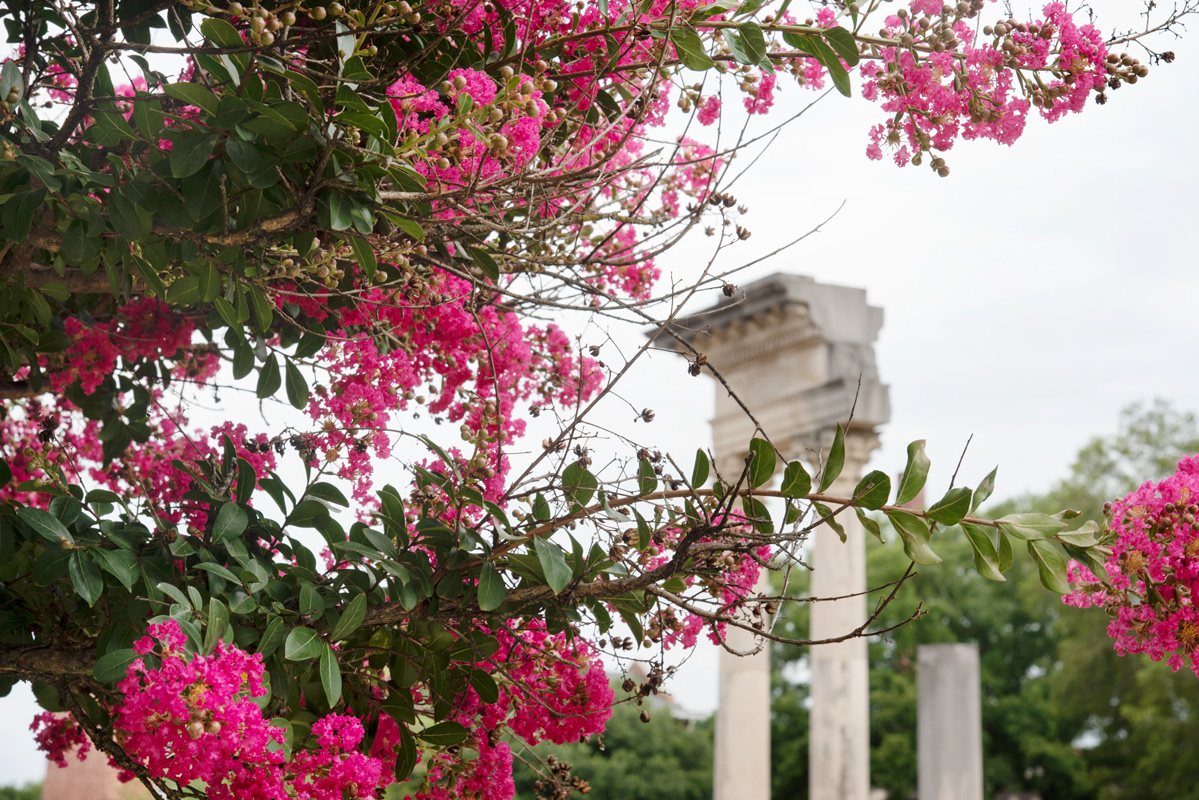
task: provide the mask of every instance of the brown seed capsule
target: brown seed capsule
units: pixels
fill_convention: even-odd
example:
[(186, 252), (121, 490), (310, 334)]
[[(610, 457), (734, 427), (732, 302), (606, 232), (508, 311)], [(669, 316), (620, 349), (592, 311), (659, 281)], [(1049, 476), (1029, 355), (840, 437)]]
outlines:
[(641, 722), (645, 723), (649, 723), (651, 719), (651, 713), (647, 710), (642, 710), (639, 715)]

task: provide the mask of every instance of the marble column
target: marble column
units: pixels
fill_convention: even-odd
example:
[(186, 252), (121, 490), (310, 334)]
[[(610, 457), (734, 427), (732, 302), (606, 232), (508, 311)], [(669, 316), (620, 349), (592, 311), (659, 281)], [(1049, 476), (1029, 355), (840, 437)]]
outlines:
[[(760, 650), (752, 655), (738, 656), (723, 649), (719, 657), (719, 703), (716, 716), (715, 741), (714, 800), (770, 800), (770, 662), (768, 646), (761, 646)], [(729, 626), (726, 635), (726, 644), (734, 651), (747, 654), (762, 644), (751, 632)], [(769, 593), (768, 581), (764, 575), (757, 588), (762, 593)]]
[[(869, 696), (867, 640), (861, 637), (811, 647), (810, 777), (810, 800), (867, 800), (869, 793)], [(836, 516), (846, 535), (844, 544), (835, 530), (825, 525), (814, 531), (811, 582), (812, 597), (839, 597), (843, 599), (814, 603), (811, 612), (810, 639), (817, 640), (835, 638), (852, 632), (866, 620), (868, 613), (866, 595), (843, 596), (866, 591), (865, 532), (854, 513), (847, 511)], [(830, 485), (830, 494), (850, 497), (872, 452), (879, 444), (874, 433), (851, 430), (846, 437), (846, 459), (840, 476)]]
[(976, 644), (934, 644), (919, 646), (917, 650), (918, 672), (918, 793), (920, 800), (983, 800), (983, 768), (979, 654)]
[[(880, 383), (872, 348), (882, 324), (882, 310), (868, 305), (863, 290), (817, 283), (806, 276), (776, 274), (747, 285), (743, 291), (708, 310), (677, 321), (673, 331), (700, 352), (725, 382), (717, 386), (712, 448), (720, 471), (726, 481), (736, 480), (750, 441), (761, 428), (788, 459), (808, 459), (808, 445), (819, 446), (856, 405), (843, 476), (833, 489), (850, 493), (877, 440), (872, 431), (890, 418), (887, 388)], [(812, 691), (817, 701), (812, 718), (812, 800), (866, 800), (869, 785), (866, 663), (864, 642), (815, 648)], [(716, 719), (715, 800), (770, 800), (769, 651), (764, 645), (751, 657), (721, 652), (720, 703)], [(851, 540), (847, 547), (836, 540), (818, 550), (813, 593), (836, 597), (861, 590), (865, 580), (862, 532), (853, 516), (843, 521)], [(839, 636), (856, 628), (865, 618), (863, 599), (816, 604), (812, 611), (813, 638)], [(739, 631), (729, 637), (730, 650), (743, 653), (757, 646), (751, 634)]]

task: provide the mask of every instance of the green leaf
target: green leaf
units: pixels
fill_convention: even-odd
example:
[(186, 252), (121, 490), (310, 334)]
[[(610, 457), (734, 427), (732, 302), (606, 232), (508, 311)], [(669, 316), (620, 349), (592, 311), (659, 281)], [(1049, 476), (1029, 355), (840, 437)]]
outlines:
[(648, 546), (652, 537), (652, 532), (648, 523), (639, 510), (634, 507), (633, 512), (637, 521), (638, 537), (638, 551), (644, 551)]
[(118, 579), (127, 591), (132, 591), (138, 577), (136, 557), (132, 552), (122, 549), (96, 549), (92, 551), (99, 565), (108, 572)]
[[(406, 218), (385, 210), (380, 211), (391, 223), (418, 242), (425, 240), (425, 233), (423, 229), (416, 221)], [(423, 187), (418, 187), (415, 191), (423, 191)], [(401, 174), (408, 175), (406, 171)]]
[(782, 494), (786, 497), (794, 499), (802, 499), (810, 493), (812, 484), (811, 479), (803, 465), (797, 461), (792, 461), (786, 465), (780, 488)]
[(284, 358), (286, 377), (286, 392), (289, 402), (294, 408), (303, 409), (307, 406), (309, 395), (309, 388), (301, 372), (290, 359)]
[(167, 291), (167, 302), (174, 306), (188, 306), (197, 304), (203, 299), (199, 283), (199, 278), (195, 275), (189, 274), (183, 276), (172, 282)]
[(640, 459), (638, 469), (638, 479), (639, 493), (642, 495), (647, 495), (656, 491), (658, 486), (658, 480), (652, 464), (648, 459)]
[(241, 582), (240, 578), (227, 568), (214, 562), (201, 562), (194, 565), (194, 568), (216, 575), (232, 583), (237, 586), (240, 586)]
[(377, 258), (373, 248), (364, 238), (356, 236), (347, 236), (359, 267), (363, 270), (367, 282), (373, 281), (377, 270)]
[(249, 299), (256, 323), (256, 329), (261, 332), (269, 330), (273, 317), (273, 305), (266, 297), (257, 285), (249, 285), (246, 295)]
[(366, 594), (357, 594), (346, 607), (330, 635), (331, 641), (339, 641), (346, 638), (360, 627), (365, 618), (367, 603)]
[(192, 603), (185, 593), (173, 584), (165, 581), (157, 584), (156, 588), (161, 592), (167, 595), (177, 603), (187, 608), (194, 608)]
[(165, 93), (169, 96), (190, 105), (198, 107), (211, 115), (216, 115), (219, 104), (219, 98), (210, 90), (198, 83), (183, 83), (169, 84), (163, 87)]
[(565, 553), (561, 547), (548, 539), (538, 539), (535, 543), (535, 547), (540, 564), (545, 574), (547, 582), (555, 595), (559, 594), (571, 580), (573, 574), (565, 559)]
[(449, 747), (462, 743), (469, 735), (469, 731), (461, 724), (451, 720), (447, 720), (425, 729), (419, 733), (420, 738), (429, 744), (436, 747)]
[(139, 241), (150, 229), (152, 222), (151, 217), (147, 214), (143, 217), (135, 203), (123, 193), (115, 192), (109, 195), (109, 201), (107, 205), (110, 221), (117, 233), (124, 238), (131, 242)]
[(329, 214), (329, 224), (332, 229), (337, 231), (349, 229), (353, 223), (352, 210), (353, 202), (341, 192), (332, 191), (327, 194), (327, 199)]
[(94, 678), (100, 682), (107, 683), (123, 680), (127, 676), (128, 666), (141, 657), (136, 651), (130, 648), (111, 651), (99, 657), (93, 667), (92, 673)]
[(483, 703), (488, 704), (493, 704), (499, 701), (499, 689), (493, 678), (484, 671), (476, 669), (471, 671), (469, 682), (479, 696)]
[(710, 464), (709, 459), (705, 451), (701, 448), (696, 450), (696, 455), (691, 478), (691, 486), (694, 488), (702, 488), (707, 481), (710, 470)]
[(311, 497), (339, 505), (345, 507), (349, 507), (349, 501), (341, 491), (335, 486), (326, 482), (319, 482), (309, 486), (305, 493), (305, 497)]
[(87, 551), (77, 550), (71, 553), (68, 568), (72, 584), (77, 594), (85, 600), (89, 607), (94, 605), (103, 591), (104, 585), (103, 577), (98, 566)]
[(593, 497), (598, 486), (598, 481), (596, 477), (576, 461), (566, 467), (562, 475), (563, 489), (568, 498), (579, 508), (585, 508)]
[(980, 483), (974, 493), (970, 513), (973, 514), (991, 495), (994, 489), (997, 468), (996, 466)]
[(226, 605), (217, 598), (211, 598), (209, 602), (208, 619), (205, 635), (203, 651), (207, 654), (213, 652), (217, 642), (224, 636), (229, 626), (229, 611)]
[(948, 491), (945, 496), (928, 509), (927, 513), (930, 518), (939, 523), (946, 526), (955, 525), (965, 517), (970, 507), (972, 493), (968, 488), (958, 487)]
[(213, 153), (217, 139), (214, 135), (183, 134), (175, 138), (169, 158), (169, 163), (172, 176), (180, 179), (189, 177), (199, 171), (207, 162)]
[(998, 545), (997, 549), (998, 561), (998, 565), (1001, 572), (1005, 572), (1012, 566), (1014, 559), (1014, 555), (1011, 543), (1009, 537), (1000, 529), (998, 537)]
[(857, 505), (864, 509), (876, 510), (885, 505), (890, 495), (891, 485), (889, 476), (884, 472), (876, 470), (863, 477), (854, 490), (853, 496)]
[(783, 35), (784, 41), (792, 46), (809, 53), (825, 66), (836, 88), (845, 96), (850, 96), (851, 88), (848, 74), (837, 52), (823, 39), (819, 36), (811, 34), (800, 34), (792, 32), (788, 32)]
[(838, 424), (833, 442), (822, 473), (819, 488), (820, 493), (826, 491), (838, 477), (843, 469), (845, 455), (844, 432), (842, 427)]
[(761, 27), (755, 22), (749, 21), (737, 25), (737, 31), (740, 35), (741, 45), (748, 60), (744, 63), (759, 64), (767, 57), (767, 43)]
[(534, 519), (538, 521), (547, 521), (551, 515), (551, 510), (547, 501), (543, 495), (539, 492), (534, 497), (531, 508)]
[(1017, 538), (1027, 540), (1039, 540), (1048, 539), (1062, 531), (1067, 527), (1068, 523), (1057, 517), (1041, 513), (1018, 513), (1007, 515), (997, 520), (1001, 531)]
[(490, 561), (484, 561), (480, 568), (478, 592), (478, 604), (481, 611), (490, 612), (501, 606), (506, 596), (506, 588), (501, 576)]
[(316, 631), (303, 626), (294, 628), (288, 632), (284, 645), (284, 656), (287, 660), (296, 661), (310, 660), (320, 657), (324, 645)]
[[(46, 189), (41, 187), (22, 192), (16, 193), (7, 201), (0, 204), (0, 218), (10, 241), (20, 241), (28, 237), (32, 224), (34, 214), (39, 208), (47, 193)], [(8, 60), (6, 64), (15, 63)]]
[(675, 48), (681, 62), (686, 68), (697, 71), (703, 71), (715, 66), (713, 59), (709, 56), (699, 35), (695, 29), (686, 25), (682, 25), (672, 28), (669, 32), (669, 37)]
[(485, 276), (494, 282), (499, 280), (500, 274), (499, 266), (490, 253), (484, 249), (475, 247), (466, 247), (467, 251), (475, 265), (482, 271)]
[(754, 438), (750, 444), (750, 460), (747, 466), (750, 485), (755, 488), (769, 482), (773, 476), (776, 465), (776, 450), (766, 439)]
[(200, 24), (201, 31), (208, 40), (218, 47), (229, 49), (243, 47), (245, 43), (232, 25), (222, 19), (209, 17), (203, 20)]
[(902, 539), (905, 552), (910, 559), (918, 564), (929, 565), (939, 563), (942, 559), (933, 552), (929, 545), (931, 534), (928, 524), (921, 518), (908, 512), (895, 510), (885, 512)]
[(858, 519), (863, 528), (872, 534), (877, 539), (881, 542), (884, 542), (880, 525), (877, 521), (869, 516), (861, 508), (855, 508)]
[(232, 305), (224, 297), (218, 296), (213, 299), (214, 306), (224, 322), (230, 327), (236, 327), (238, 323), (236, 311)]
[(262, 636), (257, 646), (256, 653), (261, 654), (264, 659), (272, 655), (283, 641), (285, 626), (281, 618), (272, 615)]
[(1055, 538), (1061, 542), (1082, 548), (1087, 548), (1096, 545), (1102, 533), (1097, 521), (1087, 520), (1079, 529), (1066, 533), (1059, 533)]
[(395, 776), (396, 782), (402, 782), (408, 779), (417, 763), (418, 753), (414, 737), (406, 726), (400, 726), (400, 748), (396, 758), (395, 767)]
[(246, 512), (237, 502), (226, 502), (221, 507), (213, 524), (212, 537), (214, 541), (221, 542), (238, 537), (246, 528), (248, 524), (248, 516)]
[(1059, 548), (1050, 542), (1041, 540), (1029, 540), (1027, 544), (1028, 551), (1037, 563), (1040, 580), (1046, 588), (1059, 594), (1066, 594), (1071, 592), (1067, 578), (1067, 564)]
[(905, 505), (915, 499), (923, 488), (927, 479), (928, 471), (931, 463), (925, 452), (926, 440), (918, 440), (909, 444), (907, 451), (908, 457), (904, 472), (900, 479), (895, 502), (896, 505)]
[(256, 389), (256, 394), (258, 398), (272, 397), (281, 385), (280, 371), (276, 355), (272, 353), (265, 361), (260, 371)]
[(999, 556), (985, 528), (972, 523), (962, 523), (961, 526), (967, 537), (972, 547), (975, 568), (979, 575), (989, 580), (996, 581), (1007, 581), (999, 567), (1000, 561)]
[(68, 530), (57, 518), (46, 511), (30, 507), (23, 507), (16, 510), (17, 518), (36, 533), (49, 541), (66, 546), (74, 545), (74, 539)]
[(325, 693), (327, 701), (331, 707), (336, 706), (341, 699), (342, 689), (342, 677), (339, 664), (335, 653), (329, 645), (325, 644), (321, 651), (319, 669), (322, 687)]
[(820, 518), (821, 522), (827, 525), (837, 533), (842, 543), (847, 542), (847, 535), (842, 525), (836, 518), (832, 509), (825, 505), (814, 501), (813, 505)]
[(330, 513), (328, 508), (322, 503), (313, 499), (305, 499), (296, 505), (286, 519), (284, 524), (302, 527), (318, 527), (323, 521), (328, 519)]
[(850, 31), (840, 27), (834, 27), (823, 30), (824, 38), (842, 60), (851, 68), (857, 65), (860, 60), (860, 56), (856, 40)]
[(254, 352), (247, 342), (241, 340), (233, 348), (233, 356), (232, 371), (234, 378), (239, 380), (247, 375), (253, 370), (255, 361)]

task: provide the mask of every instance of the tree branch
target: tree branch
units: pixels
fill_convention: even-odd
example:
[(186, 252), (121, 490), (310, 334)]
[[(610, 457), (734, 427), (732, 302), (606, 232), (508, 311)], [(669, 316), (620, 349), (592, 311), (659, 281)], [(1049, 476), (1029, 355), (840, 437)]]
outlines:
[(41, 679), (54, 680), (66, 677), (75, 678), (90, 677), (96, 658), (94, 648), (59, 648), (53, 645), (22, 645), (0, 644), (0, 675), (10, 675), (25, 680)]

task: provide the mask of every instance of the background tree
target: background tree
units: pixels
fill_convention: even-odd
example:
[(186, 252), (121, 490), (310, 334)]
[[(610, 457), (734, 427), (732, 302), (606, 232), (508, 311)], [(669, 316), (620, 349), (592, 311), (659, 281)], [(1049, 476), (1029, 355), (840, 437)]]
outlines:
[(41, 783), (37, 784), (28, 784), (19, 787), (13, 786), (0, 786), (0, 800), (40, 800), (41, 796)]
[(532, 765), (519, 764), (515, 772), (517, 798), (531, 798), (539, 794), (538, 783), (547, 766), (570, 771), (572, 778), (587, 782), (588, 797), (597, 800), (708, 800), (712, 794), (713, 744), (712, 719), (699, 723), (678, 719), (672, 716), (669, 704), (662, 703), (640, 708), (631, 704), (617, 704), (602, 736), (585, 743), (558, 745), (539, 745), (524, 756)]

